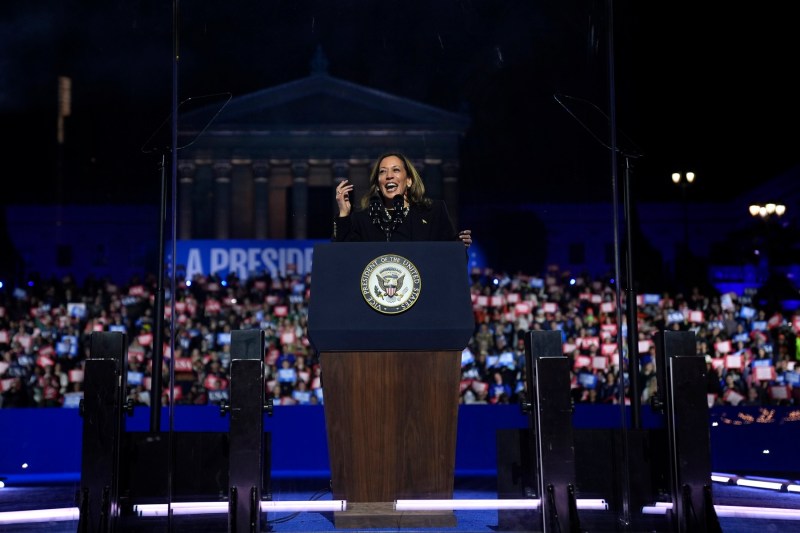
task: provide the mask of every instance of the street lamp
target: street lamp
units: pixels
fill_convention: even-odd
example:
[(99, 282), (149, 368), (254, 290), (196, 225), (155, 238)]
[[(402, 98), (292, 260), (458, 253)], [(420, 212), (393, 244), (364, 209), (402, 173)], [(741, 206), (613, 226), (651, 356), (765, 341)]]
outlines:
[(693, 183), (696, 177), (694, 172), (687, 172), (684, 174), (676, 172), (671, 174), (672, 182), (684, 188)]
[(752, 204), (747, 208), (753, 219), (757, 220), (755, 231), (754, 248), (753, 252), (757, 260), (761, 285), (756, 295), (760, 302), (778, 306), (778, 301), (785, 297), (794, 298), (796, 291), (786, 274), (780, 273), (775, 267), (787, 259), (786, 250), (792, 247), (777, 246), (783, 242), (781, 232), (785, 229), (784, 223), (781, 219), (786, 213), (786, 205), (772, 202), (761, 204)]
[(749, 206), (749, 212), (754, 217), (759, 217), (762, 219), (768, 219), (773, 217), (780, 217), (784, 215), (786, 211), (786, 206), (782, 204), (770, 203), (764, 204), (753, 204)]
[[(758, 219), (764, 224), (763, 229), (765, 253), (769, 257), (773, 249), (774, 233), (777, 228), (772, 227), (778, 225), (777, 219), (783, 216), (786, 212), (786, 205), (770, 202), (763, 204), (751, 204), (748, 209), (752, 217)], [(760, 250), (755, 250), (756, 255), (760, 255)]]
[(687, 188), (695, 181), (696, 177), (694, 172), (689, 171), (684, 173), (675, 172), (671, 174), (671, 178), (674, 184), (678, 185), (681, 189), (683, 207), (684, 227), (684, 245), (688, 260), (689, 246), (688, 211), (687, 196)]

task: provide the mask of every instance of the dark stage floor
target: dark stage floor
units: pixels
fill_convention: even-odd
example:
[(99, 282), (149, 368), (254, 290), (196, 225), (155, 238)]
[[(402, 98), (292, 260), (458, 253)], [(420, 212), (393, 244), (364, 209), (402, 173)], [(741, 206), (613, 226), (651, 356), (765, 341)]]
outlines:
[[(724, 506), (737, 506), (734, 510), (717, 511), (723, 532), (800, 532), (800, 494), (714, 483), (713, 494), (715, 508), (720, 509)], [(494, 510), (454, 511), (457, 526), (450, 528), (414, 528), (336, 529), (332, 512), (265, 513), (263, 531), (288, 532), (368, 531), (416, 531), (489, 532), (516, 532), (541, 530), (536, 513), (531, 511)], [(78, 518), (54, 521), (18, 522), (10, 512), (43, 509), (74, 508), (76, 484), (10, 486), (0, 489), (0, 532), (77, 532)], [(227, 514), (183, 515), (173, 517), (170, 524), (165, 516), (143, 517), (127, 514), (120, 518), (118, 531), (127, 532), (224, 532), (228, 530)], [(618, 518), (612, 510), (580, 510), (579, 515), (581, 530), (589, 532), (600, 531), (666, 532), (672, 529), (664, 515), (634, 515), (634, 528), (623, 529)], [(294, 501), (331, 500), (326, 480), (275, 481), (273, 488), (272, 501)], [(456, 479), (455, 499), (493, 499), (497, 497), (495, 480), (490, 478)], [(743, 507), (794, 509), (797, 516), (783, 518), (749, 518), (737, 515)]]

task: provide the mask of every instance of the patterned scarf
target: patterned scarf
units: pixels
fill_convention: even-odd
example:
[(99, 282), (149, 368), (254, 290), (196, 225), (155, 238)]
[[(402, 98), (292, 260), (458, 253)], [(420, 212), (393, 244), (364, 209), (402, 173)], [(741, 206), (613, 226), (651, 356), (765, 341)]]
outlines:
[(386, 237), (388, 243), (392, 234), (402, 223), (408, 213), (409, 208), (404, 206), (400, 207), (402, 204), (402, 198), (396, 197), (395, 205), (393, 209), (387, 209), (378, 198), (374, 197), (370, 203), (369, 210), (369, 215), (372, 222), (382, 230)]

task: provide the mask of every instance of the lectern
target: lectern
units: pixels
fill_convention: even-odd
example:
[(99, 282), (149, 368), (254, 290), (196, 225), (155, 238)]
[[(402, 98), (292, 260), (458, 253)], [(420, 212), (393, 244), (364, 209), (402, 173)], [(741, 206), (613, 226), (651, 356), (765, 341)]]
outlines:
[(320, 356), (333, 498), (347, 500), (347, 509), (333, 515), (336, 528), (384, 528), (455, 527), (453, 511), (393, 511), (396, 499), (448, 499), (453, 497), (461, 354), (474, 330), (465, 248), (461, 242), (376, 243), (321, 243), (314, 247), (308, 330), (311, 343)]

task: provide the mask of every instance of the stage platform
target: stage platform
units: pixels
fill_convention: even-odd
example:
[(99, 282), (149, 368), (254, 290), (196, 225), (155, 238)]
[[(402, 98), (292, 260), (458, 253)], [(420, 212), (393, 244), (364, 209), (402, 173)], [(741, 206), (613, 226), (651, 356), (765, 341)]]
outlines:
[[(76, 492), (81, 485), (81, 419), (75, 409), (0, 409), (0, 427), (15, 429), (0, 433), (0, 483), (0, 532), (77, 532)], [(715, 506), (791, 509), (784, 518), (749, 518), (730, 510), (718, 518), (724, 532), (800, 532), (800, 476), (795, 458), (797, 416), (793, 408), (778, 408), (766, 412), (760, 408), (713, 408), (710, 414), (712, 472), (779, 478), (792, 483), (773, 490), (713, 482), (712, 491)], [(492, 500), (520, 489), (519, 480), (514, 481), (515, 453), (507, 438), (526, 427), (529, 422), (517, 406), (462, 406), (459, 413), (454, 499)], [(322, 406), (275, 408), (275, 415), (264, 420), (271, 437), (271, 480), (263, 498), (276, 502), (332, 500)], [(609, 501), (610, 510), (579, 510), (582, 531), (622, 531), (611, 481), (619, 452), (612, 445), (619, 414), (618, 406), (576, 406), (574, 414), (577, 486), (577, 498), (600, 498)], [(178, 453), (172, 494), (185, 497), (187, 491), (203, 491), (202, 502), (214, 498), (224, 506), (227, 478), (227, 460), (217, 452), (199, 462), (185, 443), (192, 440), (201, 453), (206, 443), (211, 451), (227, 443), (228, 419), (211, 407), (176, 409), (175, 442)], [(395, 527), (368, 531), (444, 531), (463, 532), (536, 531), (538, 522), (532, 511), (456, 510), (454, 528)], [(163, 516), (145, 517), (124, 513), (118, 531), (142, 532), (179, 531), (204, 532), (227, 531), (227, 514), (173, 516), (171, 523)], [(264, 513), (264, 531), (324, 532), (360, 530), (336, 528), (333, 512), (306, 511), (295, 513)], [(667, 456), (657, 450), (662, 445), (661, 430), (644, 417), (651, 459), (632, 469), (637, 484), (663, 491)], [(140, 489), (149, 483), (165, 487), (165, 476), (150, 459), (158, 454), (124, 455), (122, 474), (131, 478), (129, 487)], [(66, 508), (66, 520), (26, 522), (8, 520), (12, 512)], [(139, 410), (126, 420), (129, 432), (142, 432), (147, 426), (147, 413)], [(645, 531), (671, 531), (664, 515), (647, 516)]]
[[(715, 507), (727, 506), (718, 519), (724, 533), (777, 532), (800, 532), (800, 494), (714, 483), (712, 487)], [(406, 532), (422, 531), (483, 532), (508, 532), (539, 531), (534, 511), (486, 510), (454, 510), (456, 526), (449, 528), (404, 527), (400, 518), (397, 527), (363, 529), (345, 529), (335, 527), (333, 513), (309, 511), (299, 512), (263, 513), (263, 531), (286, 532), (370, 531), (377, 532), (401, 531)], [(74, 533), (78, 531), (78, 518), (54, 521), (8, 522), (14, 511), (58, 509), (72, 509), (75, 514), (74, 500), (77, 483), (11, 486), (0, 489), (0, 531), (12, 533), (22, 532)], [(200, 533), (227, 532), (227, 514), (217, 514), (189, 515), (173, 516), (171, 523), (163, 516), (147, 517), (128, 515), (120, 517), (118, 530), (124, 532), (187, 532)], [(581, 529), (588, 532), (607, 531), (672, 531), (664, 515), (651, 515), (639, 521), (639, 529), (622, 529), (619, 524), (619, 517), (611, 510), (580, 510), (579, 515)], [(328, 479), (276, 480), (271, 501), (310, 501), (331, 500)], [(456, 478), (454, 499), (492, 500), (497, 498), (496, 482), (492, 477)], [(794, 515), (781, 518), (748, 518), (738, 514), (738, 508), (742, 514), (746, 508), (775, 509), (791, 509)]]

